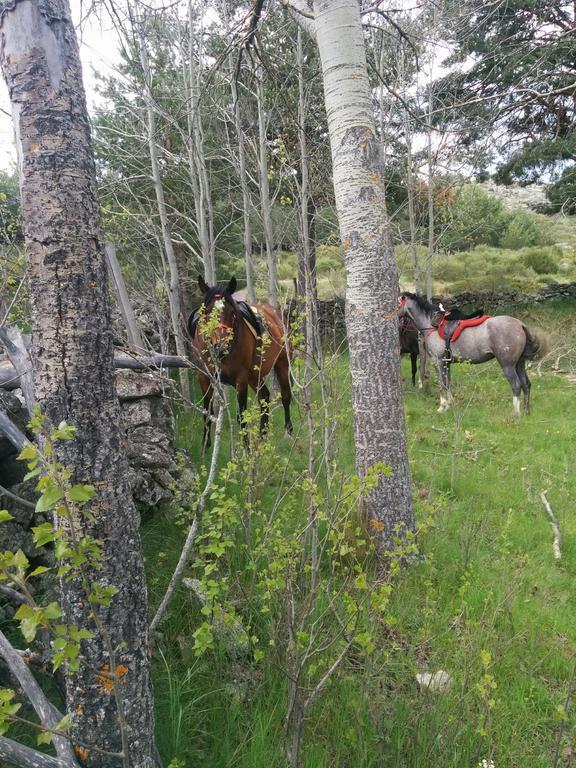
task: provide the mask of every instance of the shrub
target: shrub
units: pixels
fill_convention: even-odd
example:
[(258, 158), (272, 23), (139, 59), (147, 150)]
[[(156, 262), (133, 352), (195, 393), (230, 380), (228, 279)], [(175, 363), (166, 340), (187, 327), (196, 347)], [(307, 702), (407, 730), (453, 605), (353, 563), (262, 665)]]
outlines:
[(552, 242), (549, 234), (544, 228), (537, 218), (525, 211), (518, 211), (512, 215), (500, 241), (500, 247), (510, 249), (518, 249), (526, 247), (541, 246), (550, 245)]
[(278, 269), (277, 267), (278, 279), (285, 280), (291, 279), (297, 276), (297, 254), (293, 252), (280, 251), (278, 254)]
[(558, 272), (558, 267), (560, 256), (560, 250), (554, 247), (543, 247), (541, 248), (535, 248), (527, 249), (522, 255), (522, 260), (526, 267), (530, 268), (539, 275), (546, 274), (554, 274)]
[(509, 220), (501, 199), (485, 191), (477, 185), (465, 185), (458, 193), (451, 204), (441, 210), (440, 221), (444, 229), (441, 239), (441, 245), (449, 251), (470, 249), (480, 244), (497, 246)]
[(559, 180), (549, 187), (546, 192), (547, 197), (556, 210), (560, 210), (566, 214), (576, 214), (576, 165), (565, 168)]
[(320, 275), (326, 274), (332, 271), (337, 271), (344, 268), (344, 256), (342, 246), (325, 245), (321, 245), (316, 248), (316, 263), (317, 273)]

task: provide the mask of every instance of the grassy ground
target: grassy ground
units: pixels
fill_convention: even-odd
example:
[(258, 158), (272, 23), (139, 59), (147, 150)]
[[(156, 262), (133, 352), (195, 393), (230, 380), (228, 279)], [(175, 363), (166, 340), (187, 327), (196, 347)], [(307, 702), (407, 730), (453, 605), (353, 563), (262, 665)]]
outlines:
[[(448, 414), (437, 414), (435, 384), (427, 395), (412, 389), (404, 360), (406, 410), (415, 501), (419, 523), (428, 521), (419, 541), (423, 559), (403, 570), (394, 588), (390, 610), (375, 649), (368, 659), (352, 655), (313, 709), (305, 733), (304, 766), (308, 768), (473, 767), (492, 759), (496, 767), (576, 765), (570, 685), (576, 658), (576, 620), (573, 580), (576, 567), (576, 539), (574, 454), (575, 384), (568, 376), (545, 368), (541, 376), (532, 371), (533, 414), (518, 420), (513, 418), (510, 388), (496, 365), (460, 366), (453, 374), (457, 406)], [(190, 640), (199, 620), (198, 606), (181, 590), (166, 622), (155, 662), (159, 746), (166, 761), (181, 759), (180, 765), (213, 768), (273, 768), (283, 766), (283, 721), (286, 709), (286, 680), (270, 653), (258, 664), (218, 649), (196, 658)], [(171, 515), (146, 521), (143, 530), (152, 602), (160, 597), (183, 536)], [(353, 453), (345, 356), (334, 362), (338, 395), (338, 462), (351, 468)], [(276, 411), (270, 440), (295, 471), (305, 465), (302, 413), (295, 407), (296, 441), (281, 435), (281, 413)], [(575, 349), (576, 331), (572, 305), (539, 310), (539, 324), (555, 330), (554, 338)], [(419, 691), (415, 672), (446, 670), (454, 681), (446, 694)], [(197, 417), (180, 419), (180, 442), (198, 461), (201, 424)], [(562, 561), (553, 560), (551, 527), (539, 494), (545, 489), (562, 531)], [(574, 358), (567, 353), (558, 367), (574, 371)], [(271, 476), (269, 492), (273, 499), (279, 486), (278, 476)]]

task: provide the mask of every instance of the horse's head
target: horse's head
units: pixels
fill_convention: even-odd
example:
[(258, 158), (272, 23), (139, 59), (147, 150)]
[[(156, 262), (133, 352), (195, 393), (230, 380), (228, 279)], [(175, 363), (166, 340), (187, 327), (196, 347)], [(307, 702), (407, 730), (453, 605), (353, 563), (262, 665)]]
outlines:
[(398, 317), (403, 318), (409, 315), (409, 302), (413, 299), (414, 295), (408, 292), (404, 292), (399, 295), (398, 300)]
[(208, 331), (211, 346), (216, 357), (220, 360), (229, 353), (233, 342), (237, 318), (239, 317), (239, 309), (233, 295), (237, 288), (237, 282), (234, 276), (225, 287), (215, 286), (209, 287), (202, 277), (198, 275), (198, 284), (203, 294), (203, 300), (200, 312)]

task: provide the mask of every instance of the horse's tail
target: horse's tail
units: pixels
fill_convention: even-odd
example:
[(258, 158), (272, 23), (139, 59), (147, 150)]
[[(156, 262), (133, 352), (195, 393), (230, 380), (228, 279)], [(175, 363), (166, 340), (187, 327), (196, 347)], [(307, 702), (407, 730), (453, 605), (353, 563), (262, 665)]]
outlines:
[(535, 360), (543, 358), (547, 353), (549, 349), (549, 341), (547, 335), (540, 330), (537, 330), (523, 325), (526, 338), (526, 343), (522, 355), (522, 359), (528, 359)]

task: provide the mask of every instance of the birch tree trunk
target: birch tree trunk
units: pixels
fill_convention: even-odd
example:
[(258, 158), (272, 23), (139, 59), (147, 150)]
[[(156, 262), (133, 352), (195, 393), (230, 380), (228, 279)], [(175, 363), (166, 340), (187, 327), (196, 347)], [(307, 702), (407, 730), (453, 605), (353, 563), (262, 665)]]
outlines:
[(382, 478), (378, 486), (365, 500), (366, 512), (378, 539), (381, 555), (392, 546), (396, 528), (414, 529), (400, 371), (397, 315), (398, 273), (390, 236), (385, 204), (381, 147), (376, 135), (358, 0), (314, 0), (315, 26), (322, 66), (333, 166), (335, 197), (347, 274), (346, 301), (346, 319), (350, 356), (357, 472), (363, 476), (374, 463), (383, 462), (392, 469), (391, 476)]
[[(434, 198), (434, 171), (432, 142), (433, 88), (434, 52), (434, 44), (431, 48), (430, 72), (428, 83), (428, 111), (427, 144), (428, 178), (428, 245), (425, 276), (426, 290), (427, 299), (431, 302), (433, 290), (433, 260), (435, 244), (435, 221)], [(432, 5), (432, 26), (431, 35), (433, 41), (436, 34), (436, 6)]]
[(417, 245), (417, 234), (414, 199), (415, 196), (412, 151), (412, 127), (410, 121), (410, 115), (406, 111), (405, 116), (406, 167), (406, 176), (408, 208), (410, 236), (410, 250), (413, 269), (415, 292), (420, 294), (420, 269)]
[(256, 82), (256, 88), (258, 119), (259, 145), (259, 170), (261, 211), (265, 240), (266, 254), (268, 269), (268, 295), (269, 303), (275, 307), (279, 307), (276, 254), (274, 244), (274, 237), (271, 213), (271, 207), (268, 174), (268, 159), (266, 129), (266, 119), (264, 111), (264, 93), (262, 73), (257, 71)]
[[(304, 63), (302, 31), (299, 27), (297, 35), (297, 59), (299, 98), (298, 107), (298, 132), (300, 155), (300, 231), (301, 249), (299, 271), (303, 278), (303, 284), (305, 303), (305, 345), (306, 361), (308, 369), (315, 354), (320, 352), (320, 342), (316, 343), (317, 327), (317, 287), (314, 245), (311, 240), (310, 223), (310, 213), (311, 203), (309, 187), (309, 170), (307, 140), (306, 135), (306, 104), (304, 74), (303, 68)], [(307, 370), (306, 382), (309, 378), (309, 370)]]
[(195, 205), (197, 220), (198, 234), (204, 266), (204, 278), (209, 285), (214, 285), (216, 281), (215, 249), (213, 215), (210, 190), (210, 186), (204, 153), (204, 138), (200, 107), (200, 78), (202, 59), (202, 33), (198, 42), (199, 64), (196, 64), (194, 45), (195, 15), (192, 0), (188, 1), (189, 40), (188, 63), (189, 107), (188, 116), (189, 138), (188, 147), (189, 163), (195, 197)]
[[(72, 719), (72, 738), (76, 744), (88, 745), (81, 758), (95, 768), (154, 767), (154, 723), (149, 668), (147, 591), (140, 548), (137, 516), (127, 478), (128, 469), (119, 428), (119, 408), (114, 386), (107, 271), (101, 236), (95, 174), (77, 44), (67, 0), (16, 0), (0, 7), (0, 60), (10, 94), (17, 141), (32, 318), (32, 352), (36, 398), (51, 424), (65, 420), (78, 428), (77, 439), (59, 445), (57, 458), (71, 469), (73, 483), (91, 483), (98, 492), (89, 505), (90, 514), (77, 521), (83, 533), (102, 542), (102, 566), (88, 578), (119, 589), (109, 608), (90, 608), (76, 580), (60, 584), (65, 623), (94, 630), (94, 638), (82, 642), (80, 671), (67, 674), (67, 709)], [(102, 684), (102, 674), (112, 668), (111, 648), (116, 657), (116, 670), (122, 669), (121, 700), (117, 700)], [(126, 759), (101, 754), (96, 748), (124, 754)], [(95, 630), (94, 611), (105, 633)]]
[[(156, 117), (151, 89), (151, 76), (146, 43), (140, 21), (137, 17), (138, 31), (139, 55), (143, 73), (146, 101), (148, 142), (151, 170), (160, 222), (163, 247), (169, 267), (169, 277), (168, 294), (170, 313), (177, 355), (185, 357), (187, 353), (186, 342), (184, 337), (180, 296), (180, 279), (177, 260), (173, 246), (158, 157), (158, 151), (156, 141), (157, 130), (156, 125)], [(190, 396), (188, 372), (183, 369), (180, 373), (180, 384), (182, 395), (189, 401)]]
[(238, 149), (238, 172), (242, 193), (245, 264), (247, 287), (247, 299), (250, 304), (255, 303), (254, 270), (252, 256), (252, 232), (250, 215), (251, 205), (251, 199), (247, 172), (245, 139), (241, 121), (240, 105), (234, 69), (231, 65), (230, 72), (231, 91), (233, 102), (235, 127)]

